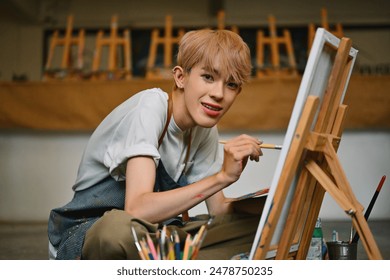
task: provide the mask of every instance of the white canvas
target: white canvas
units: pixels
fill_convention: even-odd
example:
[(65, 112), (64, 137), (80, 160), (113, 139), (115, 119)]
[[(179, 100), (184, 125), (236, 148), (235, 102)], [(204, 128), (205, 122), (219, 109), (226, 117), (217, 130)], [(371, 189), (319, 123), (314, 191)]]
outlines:
[[(286, 159), (292, 140), (308, 96), (311, 95), (318, 96), (321, 104), (325, 91), (336, 53), (340, 40), (329, 32), (322, 28), (318, 28), (314, 40), (297, 95), (287, 130), (284, 138), (283, 145), (275, 171), (268, 196), (261, 216), (258, 228), (249, 257), (249, 259), (253, 259), (255, 253), (259, 243), (263, 230), (268, 218), (272, 203)], [(298, 176), (296, 176), (292, 183), (276, 229), (272, 240), (271, 245), (278, 244), (293, 196), (295, 189)], [(344, 96), (357, 54), (357, 50), (351, 47), (350, 54), (352, 61), (352, 65), (349, 74), (340, 103), (343, 101)], [(266, 258), (270, 258), (276, 256), (276, 250), (268, 252)], [(298, 250), (299, 244), (293, 244), (289, 251), (291, 252)], [(314, 126), (316, 120), (313, 123)]]

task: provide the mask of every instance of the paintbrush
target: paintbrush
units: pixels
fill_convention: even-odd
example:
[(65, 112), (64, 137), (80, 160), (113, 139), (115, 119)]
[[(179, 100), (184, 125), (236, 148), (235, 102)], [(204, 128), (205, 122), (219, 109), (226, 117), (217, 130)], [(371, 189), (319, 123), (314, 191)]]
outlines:
[[(259, 145), (260, 148), (267, 149), (275, 149), (280, 150), (282, 149), (282, 145), (271, 144), (263, 143)], [(220, 140), (219, 143), (221, 144), (225, 144), (228, 142), (224, 140)]]
[[(385, 174), (381, 179), (376, 189), (372, 198), (366, 211), (364, 215), (365, 220), (367, 221), (374, 205), (381, 189), (383, 185), (386, 178)], [(357, 243), (359, 239), (359, 235), (358, 232), (355, 232), (355, 234), (351, 242), (349, 243)], [(352, 237), (352, 234), (351, 235)]]

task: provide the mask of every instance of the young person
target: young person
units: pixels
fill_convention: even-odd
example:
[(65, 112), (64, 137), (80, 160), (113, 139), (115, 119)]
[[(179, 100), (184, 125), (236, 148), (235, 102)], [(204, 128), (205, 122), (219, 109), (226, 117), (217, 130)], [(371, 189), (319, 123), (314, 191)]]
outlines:
[[(213, 259), (227, 259), (250, 248), (260, 215), (237, 215), (223, 194), (223, 190), (239, 179), (248, 159), (258, 161), (262, 153), (259, 147), (260, 141), (247, 135), (241, 135), (227, 142), (222, 150), (218, 143), (217, 123), (229, 109), (241, 91), (243, 84), (248, 81), (251, 71), (250, 51), (239, 35), (227, 30), (204, 30), (186, 32), (179, 45), (177, 64), (172, 71), (175, 86), (169, 94), (157, 88), (144, 90), (134, 95), (111, 112), (93, 132), (83, 155), (74, 187), (74, 197), (67, 205), (51, 210), (48, 229), (50, 257), (60, 259), (139, 259), (132, 232), (133, 227), (140, 236), (148, 232), (155, 239), (159, 227), (164, 224), (176, 228), (183, 242), (187, 233), (193, 233), (213, 215), (214, 221), (208, 231), (198, 258)], [(186, 222), (180, 215), (203, 201), (206, 202), (208, 213), (206, 220), (195, 216)]]

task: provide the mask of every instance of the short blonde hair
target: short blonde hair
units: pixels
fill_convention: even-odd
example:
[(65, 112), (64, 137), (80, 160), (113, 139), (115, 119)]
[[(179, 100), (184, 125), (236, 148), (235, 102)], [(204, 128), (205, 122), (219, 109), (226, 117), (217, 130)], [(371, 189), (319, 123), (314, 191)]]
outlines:
[(177, 56), (177, 64), (183, 68), (185, 72), (190, 72), (194, 66), (201, 63), (209, 70), (214, 70), (217, 58), (219, 63), (220, 68), (219, 70), (221, 75), (226, 76), (229, 81), (234, 81), (240, 85), (246, 83), (250, 78), (252, 66), (249, 47), (247, 45), (238, 34), (228, 30), (220, 30), (200, 29), (202, 30), (189, 31), (183, 36), (179, 44), (179, 48)]

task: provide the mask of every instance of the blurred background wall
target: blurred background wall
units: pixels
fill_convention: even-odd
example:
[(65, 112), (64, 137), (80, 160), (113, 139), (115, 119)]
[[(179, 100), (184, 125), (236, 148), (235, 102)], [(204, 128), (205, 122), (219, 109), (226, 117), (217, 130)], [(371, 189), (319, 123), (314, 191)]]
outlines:
[[(386, 0), (358, 1), (318, 1), (302, 0), (298, 1), (204, 0), (177, 1), (129, 0), (2, 0), (0, 4), (0, 82), (15, 82), (19, 80), (40, 81), (47, 55), (50, 36), (55, 29), (63, 30), (66, 26), (66, 19), (69, 14), (74, 15), (74, 28), (85, 28), (87, 32), (85, 55), (85, 64), (90, 67), (93, 55), (96, 32), (100, 29), (108, 30), (112, 15), (118, 15), (120, 28), (130, 28), (133, 39), (133, 48), (139, 55), (133, 66), (142, 75), (149, 48), (148, 41), (152, 27), (163, 28), (166, 14), (172, 15), (174, 28), (183, 27), (187, 30), (216, 26), (216, 12), (222, 8), (226, 14), (226, 26), (238, 25), (243, 37), (253, 49), (252, 33), (258, 29), (267, 28), (267, 19), (270, 14), (275, 16), (279, 27), (291, 29), (298, 36), (305, 34), (309, 23), (320, 24), (320, 9), (326, 6), (330, 23), (342, 23), (345, 35), (353, 40), (353, 46), (360, 51), (355, 69), (361, 74), (389, 75), (390, 53), (390, 2)], [(64, 204), (72, 198), (71, 187), (75, 179), (79, 161), (91, 131), (77, 132), (56, 132), (21, 130), (14, 131), (0, 130), (0, 220), (11, 221), (42, 221), (47, 219), (50, 209)], [(347, 130), (344, 134), (339, 153), (342, 164), (358, 199), (363, 206), (367, 206), (382, 175), (390, 174), (390, 135), (387, 129), (366, 129), (362, 130)], [(265, 151), (260, 163), (250, 163), (239, 181), (226, 190), (227, 195), (236, 196), (268, 186), (271, 182), (278, 155), (277, 151)], [(371, 219), (390, 218), (390, 189), (387, 181), (371, 215)], [(347, 217), (330, 198), (326, 195), (320, 216), (329, 219), (346, 219)], [(253, 134), (270, 143), (283, 143), (283, 131), (259, 131)], [(306, 37), (294, 37), (294, 43), (306, 45)], [(222, 133), (221, 138), (228, 138), (245, 131)], [(206, 211), (203, 204), (192, 210), (193, 214)], [(306, 56), (306, 49), (296, 50), (299, 59)], [(304, 70), (304, 62), (299, 66)]]

